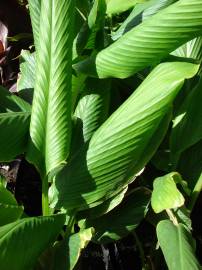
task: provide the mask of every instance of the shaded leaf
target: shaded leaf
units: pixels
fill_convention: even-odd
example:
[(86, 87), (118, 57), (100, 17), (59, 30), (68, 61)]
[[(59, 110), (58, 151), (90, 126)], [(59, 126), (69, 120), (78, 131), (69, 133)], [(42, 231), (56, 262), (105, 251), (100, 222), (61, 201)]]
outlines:
[(196, 143), (202, 139), (202, 108), (201, 104), (202, 98), (202, 78), (196, 86), (188, 95), (185, 100), (182, 104), (176, 117), (173, 121), (173, 125), (171, 135), (171, 150), (173, 154), (178, 152), (179, 153), (185, 150)]
[(148, 210), (148, 206), (150, 201), (150, 192), (145, 189), (137, 189), (130, 195), (125, 197), (121, 204), (114, 209), (108, 213), (102, 216), (97, 219), (88, 219), (85, 226), (95, 227), (95, 234), (93, 238), (93, 241), (101, 243), (106, 243), (118, 240), (122, 238), (128, 234), (138, 226), (145, 216)]
[(84, 142), (89, 141), (93, 134), (100, 125), (106, 120), (108, 113), (109, 102), (110, 92), (110, 82), (108, 81), (102, 81), (95, 79), (89, 79), (86, 83), (86, 89), (82, 94), (75, 111), (75, 116), (82, 120)]

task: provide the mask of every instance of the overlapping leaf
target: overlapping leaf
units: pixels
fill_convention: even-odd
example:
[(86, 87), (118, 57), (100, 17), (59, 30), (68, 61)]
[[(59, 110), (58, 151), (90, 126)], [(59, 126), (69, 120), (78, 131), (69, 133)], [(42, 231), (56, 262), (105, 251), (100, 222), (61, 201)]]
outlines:
[(62, 215), (55, 215), (57, 216), (44, 217), (32, 218), (28, 218), (22, 219), (13, 223), (0, 227), (0, 265), (2, 270), (12, 269), (13, 270), (24, 270), (31, 269), (34, 267), (39, 256), (57, 237), (65, 221), (65, 217)]
[[(80, 63), (75, 67), (78, 71), (90, 73), (95, 76), (95, 75), (101, 78), (111, 77), (126, 78), (141, 70), (158, 62), (167, 55), (185, 42), (192, 39), (197, 36), (200, 36), (202, 32), (202, 0), (180, 0), (150, 17), (142, 23), (124, 35), (110, 46), (98, 53), (95, 60), (90, 59)], [(95, 61), (96, 69), (92, 70)]]
[(41, 2), (41, 14), (39, 40), (39, 44), (37, 44), (37, 49), (36, 78), (30, 130), (31, 142), (27, 157), (29, 161), (35, 164), (43, 173), (47, 173), (61, 164), (65, 162), (66, 158), (68, 157), (71, 133), (71, 68), (73, 33), (73, 27), (74, 1), (70, 0), (66, 1), (64, 0), (60, 1), (50, 0)]
[(167, 220), (162, 220), (157, 226), (157, 234), (158, 240), (168, 266), (169, 270), (186, 270), (184, 269), (200, 270), (201, 268), (194, 254), (193, 241), (191, 234), (186, 227), (182, 224), (178, 224), (176, 227), (171, 221)]
[(106, 243), (118, 240), (129, 234), (129, 232), (135, 229), (139, 224), (145, 216), (148, 210), (148, 206), (150, 199), (150, 193), (145, 189), (137, 189), (136, 191), (124, 199), (122, 203), (116, 208), (98, 219), (94, 219), (87, 220), (87, 226), (91, 226), (95, 228), (95, 234), (93, 240), (100, 243)]
[(69, 163), (57, 176), (51, 191), (52, 195), (52, 206), (60, 207), (64, 207), (68, 209), (75, 208), (87, 208), (95, 206), (111, 197), (134, 179), (134, 175), (142, 169), (154, 153), (161, 142), (167, 129), (170, 119), (169, 114), (172, 102), (183, 84), (185, 78), (191, 77), (198, 71), (198, 66), (187, 63), (173, 63), (160, 64), (144, 81), (141, 85), (127, 101), (114, 113), (107, 120), (94, 134), (89, 144)]

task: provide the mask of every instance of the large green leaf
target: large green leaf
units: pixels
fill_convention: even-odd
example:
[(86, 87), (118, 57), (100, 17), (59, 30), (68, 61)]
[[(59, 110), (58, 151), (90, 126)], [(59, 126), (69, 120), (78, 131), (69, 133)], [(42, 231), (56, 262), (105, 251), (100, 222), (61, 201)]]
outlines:
[(23, 207), (18, 205), (13, 195), (0, 183), (0, 226), (13, 222), (18, 219), (22, 215), (23, 211)]
[(28, 218), (22, 219), (13, 223), (0, 227), (0, 266), (1, 270), (5, 270), (9, 269), (16, 270), (25, 270), (33, 268), (39, 255), (54, 241), (62, 228), (66, 218), (62, 215), (56, 215), (54, 216), (46, 217)]
[(27, 157), (29, 161), (35, 164), (38, 169), (43, 173), (47, 173), (61, 164), (68, 158), (71, 133), (71, 81), (72, 69), (71, 64), (72, 54), (74, 1), (72, 0), (63, 0), (59, 1), (53, 0), (49, 0), (41, 2), (41, 14), (39, 38), (39, 44), (37, 45), (36, 64), (36, 78), (30, 128), (30, 133), (31, 139), (30, 146)]
[(95, 133), (90, 141), (89, 146), (87, 144), (80, 152), (57, 176), (51, 189), (52, 201), (51, 205), (59, 208), (64, 207), (68, 209), (75, 208), (87, 208), (95, 206), (113, 196), (119, 191), (123, 189), (145, 165), (156, 151), (164, 136), (170, 120), (169, 114), (173, 100), (183, 84), (185, 78), (191, 78), (197, 71), (199, 66), (188, 63), (174, 63), (164, 63), (155, 68), (139, 87), (119, 109), (113, 113)]
[(95, 234), (92, 240), (101, 243), (105, 243), (115, 241), (120, 239), (127, 235), (131, 231), (135, 229), (140, 223), (145, 216), (148, 210), (148, 206), (150, 201), (150, 192), (145, 189), (138, 189), (132, 193), (132, 194), (125, 198), (121, 204), (113, 210), (97, 219), (88, 219), (85, 226), (95, 227)]
[(141, 70), (158, 62), (178, 47), (187, 41), (202, 34), (202, 0), (180, 0), (150, 17), (139, 25), (124, 35), (108, 47), (97, 54), (96, 59), (88, 59), (74, 66), (80, 72), (88, 73), (101, 78), (111, 77), (126, 78)]
[(196, 143), (202, 139), (202, 108), (201, 104), (202, 98), (202, 78), (196, 86), (188, 95), (185, 100), (182, 104), (176, 117), (173, 121), (173, 126), (171, 134), (171, 150), (173, 154), (178, 152), (179, 153), (185, 150)]
[(9, 161), (13, 160), (16, 156), (25, 152), (27, 146), (30, 117), (30, 112), (10, 112), (8, 113), (1, 113), (0, 116), (0, 131), (1, 129), (0, 136), (0, 161), (3, 162)]
[(125, 11), (135, 6), (138, 3), (145, 2), (148, 0), (123, 0), (125, 1), (121, 0), (106, 0), (107, 6), (107, 14), (109, 14), (120, 13)]
[(174, 178), (177, 177), (181, 177), (176, 173), (171, 173), (164, 176), (156, 178), (154, 181), (153, 186), (153, 190), (152, 194), (151, 203), (153, 209), (155, 213), (159, 213), (164, 210), (174, 208), (181, 207), (184, 203), (185, 202), (184, 198), (180, 192), (177, 188)]
[(170, 220), (162, 220), (157, 226), (157, 234), (158, 240), (168, 266), (169, 270), (200, 270), (201, 268), (194, 254), (193, 241), (191, 234), (188, 230), (183, 224), (178, 224), (176, 227)]

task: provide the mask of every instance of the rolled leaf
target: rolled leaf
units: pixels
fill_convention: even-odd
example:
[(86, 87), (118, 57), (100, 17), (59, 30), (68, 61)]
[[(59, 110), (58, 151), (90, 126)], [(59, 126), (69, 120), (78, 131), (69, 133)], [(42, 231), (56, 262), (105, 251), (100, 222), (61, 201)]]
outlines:
[(39, 38), (39, 43), (37, 46), (36, 78), (33, 103), (30, 130), (31, 141), (27, 157), (30, 162), (35, 164), (38, 169), (43, 173), (48, 173), (55, 168), (65, 162), (68, 156), (69, 152), (71, 132), (71, 69), (73, 34), (72, 32), (73, 28), (74, 0), (61, 0), (63, 1), (50, 0), (41, 2), (41, 14)]

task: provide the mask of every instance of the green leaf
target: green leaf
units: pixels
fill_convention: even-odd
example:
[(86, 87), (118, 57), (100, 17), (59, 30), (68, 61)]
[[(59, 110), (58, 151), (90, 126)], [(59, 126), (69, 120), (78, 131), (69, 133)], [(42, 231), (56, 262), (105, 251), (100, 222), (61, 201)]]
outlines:
[(107, 6), (107, 14), (111, 14), (120, 13), (125, 11), (135, 6), (138, 3), (145, 2), (148, 0), (123, 0), (125, 1), (121, 0), (106, 0)]
[(13, 195), (0, 183), (0, 226), (4, 225), (8, 223), (14, 222), (15, 220), (19, 219), (23, 212), (23, 207), (18, 205)]
[(1, 113), (8, 112), (18, 112), (22, 111), (26, 112), (31, 110), (31, 106), (29, 104), (19, 97), (15, 95), (10, 93), (7, 89), (4, 89), (4, 88), (0, 86), (0, 111)]
[(33, 98), (33, 93), (35, 81), (35, 76), (36, 78), (35, 71), (36, 67), (35, 66), (35, 59), (36, 53), (31, 53), (28, 51), (24, 50), (21, 52), (20, 61), (20, 71), (19, 78), (17, 82), (17, 91), (18, 91), (20, 96), (26, 100), (31, 103)]
[(153, 66), (181, 45), (193, 38), (202, 35), (202, 0), (180, 0), (150, 17), (139, 25), (131, 30), (111, 45), (97, 54), (96, 59), (88, 59), (74, 66), (77, 71), (85, 73), (102, 78), (110, 77), (125, 78), (130, 76), (148, 66)]
[(30, 146), (27, 157), (30, 162), (35, 164), (42, 174), (48, 173), (66, 161), (69, 152), (71, 133), (71, 81), (72, 69), (71, 64), (72, 54), (74, 1), (72, 0), (64, 0), (58, 1), (50, 0), (41, 2), (41, 14), (39, 40), (37, 47), (36, 62), (36, 78), (30, 128), (30, 133), (31, 139)]
[(57, 215), (53, 216), (47, 217), (28, 218), (22, 219), (13, 223), (0, 227), (0, 262), (1, 270), (6, 270), (10, 269), (15, 270), (23, 270), (32, 269), (35, 264), (37, 259), (44, 250), (49, 247), (54, 240), (55, 240), (63, 226), (65, 219), (64, 215)]
[(67, 209), (83, 209), (95, 206), (112, 197), (124, 188), (127, 184), (135, 179), (135, 175), (140, 171), (151, 158), (160, 144), (167, 130), (169, 123), (171, 106), (174, 99), (183, 84), (185, 78), (191, 77), (198, 71), (198, 66), (188, 63), (176, 63), (175, 62), (162, 64), (155, 68), (134, 93), (130, 96), (128, 100), (121, 105), (101, 126), (94, 134), (89, 143), (80, 152), (57, 176), (51, 188), (52, 197), (51, 202), (51, 207), (63, 207)]
[(93, 134), (100, 125), (106, 120), (108, 113), (109, 102), (110, 92), (110, 82), (105, 80), (99, 81), (101, 80), (95, 79), (89, 79), (86, 83), (86, 90), (83, 92), (81, 97), (79, 101), (74, 115), (80, 119), (82, 120), (83, 130), (83, 134), (84, 142), (85, 142), (89, 141)]
[(175, 226), (171, 221), (167, 220), (162, 220), (157, 226), (157, 235), (159, 243), (164, 255), (166, 262), (168, 266), (169, 270), (186, 270), (184, 269), (200, 270), (201, 268), (194, 254), (193, 241), (190, 231), (182, 224)]
[(170, 139), (171, 141), (170, 146), (171, 144), (171, 150), (173, 154), (182, 152), (202, 139), (202, 121), (201, 123), (202, 115), (202, 108), (201, 104), (202, 96), (202, 77), (199, 82), (196, 86), (188, 95), (185, 100), (182, 104), (176, 117), (173, 121), (173, 125)]
[(0, 136), (0, 161), (3, 162), (8, 162), (13, 160), (16, 156), (25, 152), (27, 146), (30, 117), (30, 112), (10, 112), (8, 113), (1, 113), (0, 116), (0, 131), (1, 129)]
[(87, 219), (86, 226), (95, 227), (95, 234), (92, 240), (99, 243), (106, 243), (119, 240), (125, 236), (131, 231), (135, 229), (138, 226), (145, 216), (148, 210), (148, 206), (150, 201), (150, 192), (145, 189), (137, 189), (130, 195), (124, 199), (120, 205), (108, 213), (102, 216), (97, 219)]
[(170, 173), (166, 175), (155, 179), (153, 185), (153, 190), (152, 194), (151, 203), (153, 209), (155, 213), (159, 213), (163, 211), (163, 210), (175, 208), (179, 207), (183, 205), (185, 201), (184, 198), (177, 188), (174, 178), (177, 177), (181, 177), (177, 175), (179, 174), (177, 173)]

